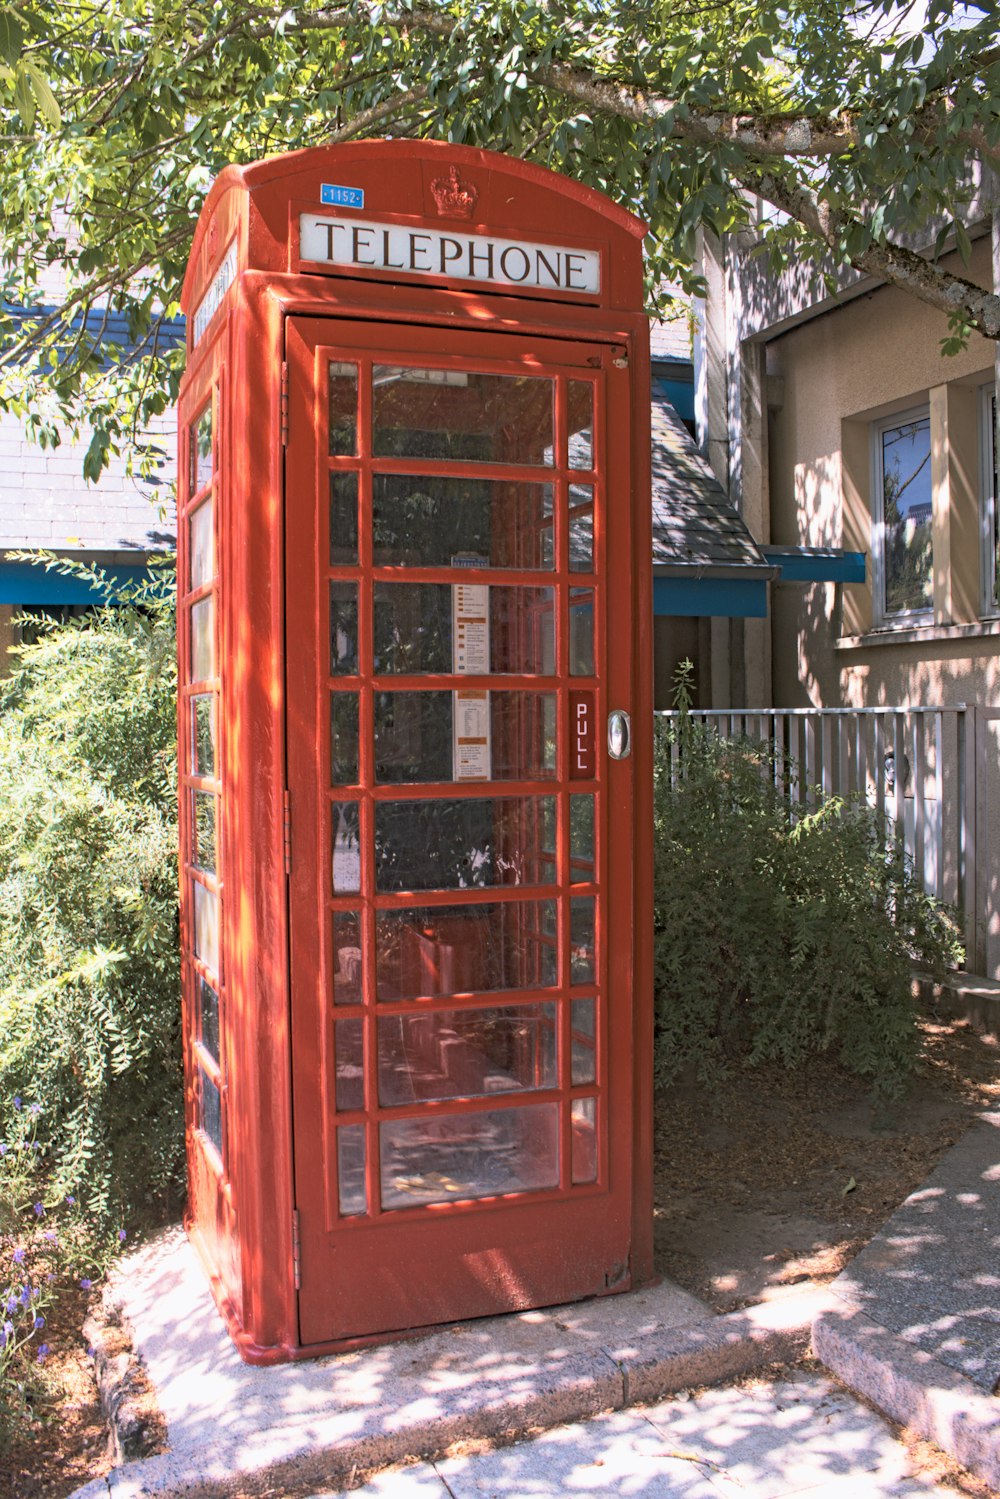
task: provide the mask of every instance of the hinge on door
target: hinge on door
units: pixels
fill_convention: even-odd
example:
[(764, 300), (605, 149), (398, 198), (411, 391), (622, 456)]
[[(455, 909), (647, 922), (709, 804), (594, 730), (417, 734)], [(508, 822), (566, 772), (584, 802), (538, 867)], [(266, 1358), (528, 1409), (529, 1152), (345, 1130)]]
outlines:
[(297, 1291), (301, 1289), (301, 1255), (299, 1210), (295, 1208), (292, 1215), (292, 1249), (293, 1265), (294, 1287)]
[(283, 362), (281, 368), (280, 419), (280, 425), (281, 445), (286, 446), (288, 442), (289, 396), (288, 392), (289, 382), (288, 367), (287, 362)]
[(283, 840), (285, 873), (290, 876), (291, 870), (292, 844), (290, 792), (286, 789), (283, 793)]

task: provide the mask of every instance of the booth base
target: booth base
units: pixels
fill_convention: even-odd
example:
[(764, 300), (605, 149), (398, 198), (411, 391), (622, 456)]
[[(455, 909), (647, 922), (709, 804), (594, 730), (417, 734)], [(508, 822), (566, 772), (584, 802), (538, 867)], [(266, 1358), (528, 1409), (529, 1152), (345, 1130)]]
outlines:
[(712, 1317), (700, 1302), (670, 1283), (576, 1305), (457, 1324), (417, 1340), (264, 1369), (242, 1363), (216, 1310), (194, 1250), (181, 1229), (171, 1230), (121, 1262), (105, 1295), (109, 1311), (131, 1334), (165, 1424), (167, 1452), (122, 1466), (79, 1492), (75, 1499), (128, 1499), (198, 1493), (200, 1499), (263, 1492), (269, 1483), (288, 1495), (309, 1494), (409, 1456), (440, 1454), (459, 1441), (514, 1437), (696, 1385), (722, 1380), (799, 1356), (807, 1346), (811, 1319), (819, 1309), (815, 1293), (798, 1293), (727, 1317)]

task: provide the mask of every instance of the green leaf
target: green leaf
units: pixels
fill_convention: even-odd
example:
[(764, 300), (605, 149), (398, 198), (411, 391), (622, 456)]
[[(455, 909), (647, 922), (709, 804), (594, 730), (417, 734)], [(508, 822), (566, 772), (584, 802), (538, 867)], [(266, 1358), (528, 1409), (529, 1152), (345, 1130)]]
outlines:
[(24, 29), (17, 13), (8, 7), (2, 7), (0, 11), (0, 57), (12, 65), (16, 63), (20, 57), (24, 39)]
[(60, 107), (48, 82), (33, 61), (25, 61), (24, 68), (29, 78), (32, 91), (39, 110), (47, 124), (53, 129), (58, 129), (62, 118)]
[(33, 128), (36, 111), (36, 98), (29, 78), (23, 63), (18, 63), (16, 68), (14, 97), (16, 106), (26, 131), (30, 132)]

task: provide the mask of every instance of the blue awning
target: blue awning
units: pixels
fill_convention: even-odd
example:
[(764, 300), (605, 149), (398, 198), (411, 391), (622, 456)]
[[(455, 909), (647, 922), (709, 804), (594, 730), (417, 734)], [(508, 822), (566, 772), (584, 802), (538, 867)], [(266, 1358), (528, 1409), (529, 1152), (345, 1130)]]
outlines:
[(53, 568), (46, 571), (45, 566), (22, 562), (0, 561), (0, 604), (28, 606), (97, 605), (115, 601), (115, 587), (143, 580), (149, 576), (149, 569), (142, 565), (118, 564), (104, 569), (112, 585), (106, 589), (95, 587), (87, 580), (74, 575), (65, 575)]
[(768, 561), (781, 568), (781, 582), (813, 582), (864, 583), (866, 572), (866, 553), (833, 548), (786, 547), (765, 545), (760, 548)]
[(690, 578), (653, 576), (653, 607), (655, 616), (679, 616), (749, 618), (765, 618), (767, 614), (767, 579), (762, 577), (736, 579), (712, 577)]

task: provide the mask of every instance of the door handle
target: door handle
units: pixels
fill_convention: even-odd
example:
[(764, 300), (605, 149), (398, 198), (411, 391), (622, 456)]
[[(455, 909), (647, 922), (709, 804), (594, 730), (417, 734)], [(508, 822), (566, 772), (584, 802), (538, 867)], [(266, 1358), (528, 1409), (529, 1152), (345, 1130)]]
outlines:
[(619, 760), (627, 758), (631, 752), (631, 728), (629, 714), (622, 710), (614, 710), (609, 714), (608, 723), (608, 752), (612, 759)]

